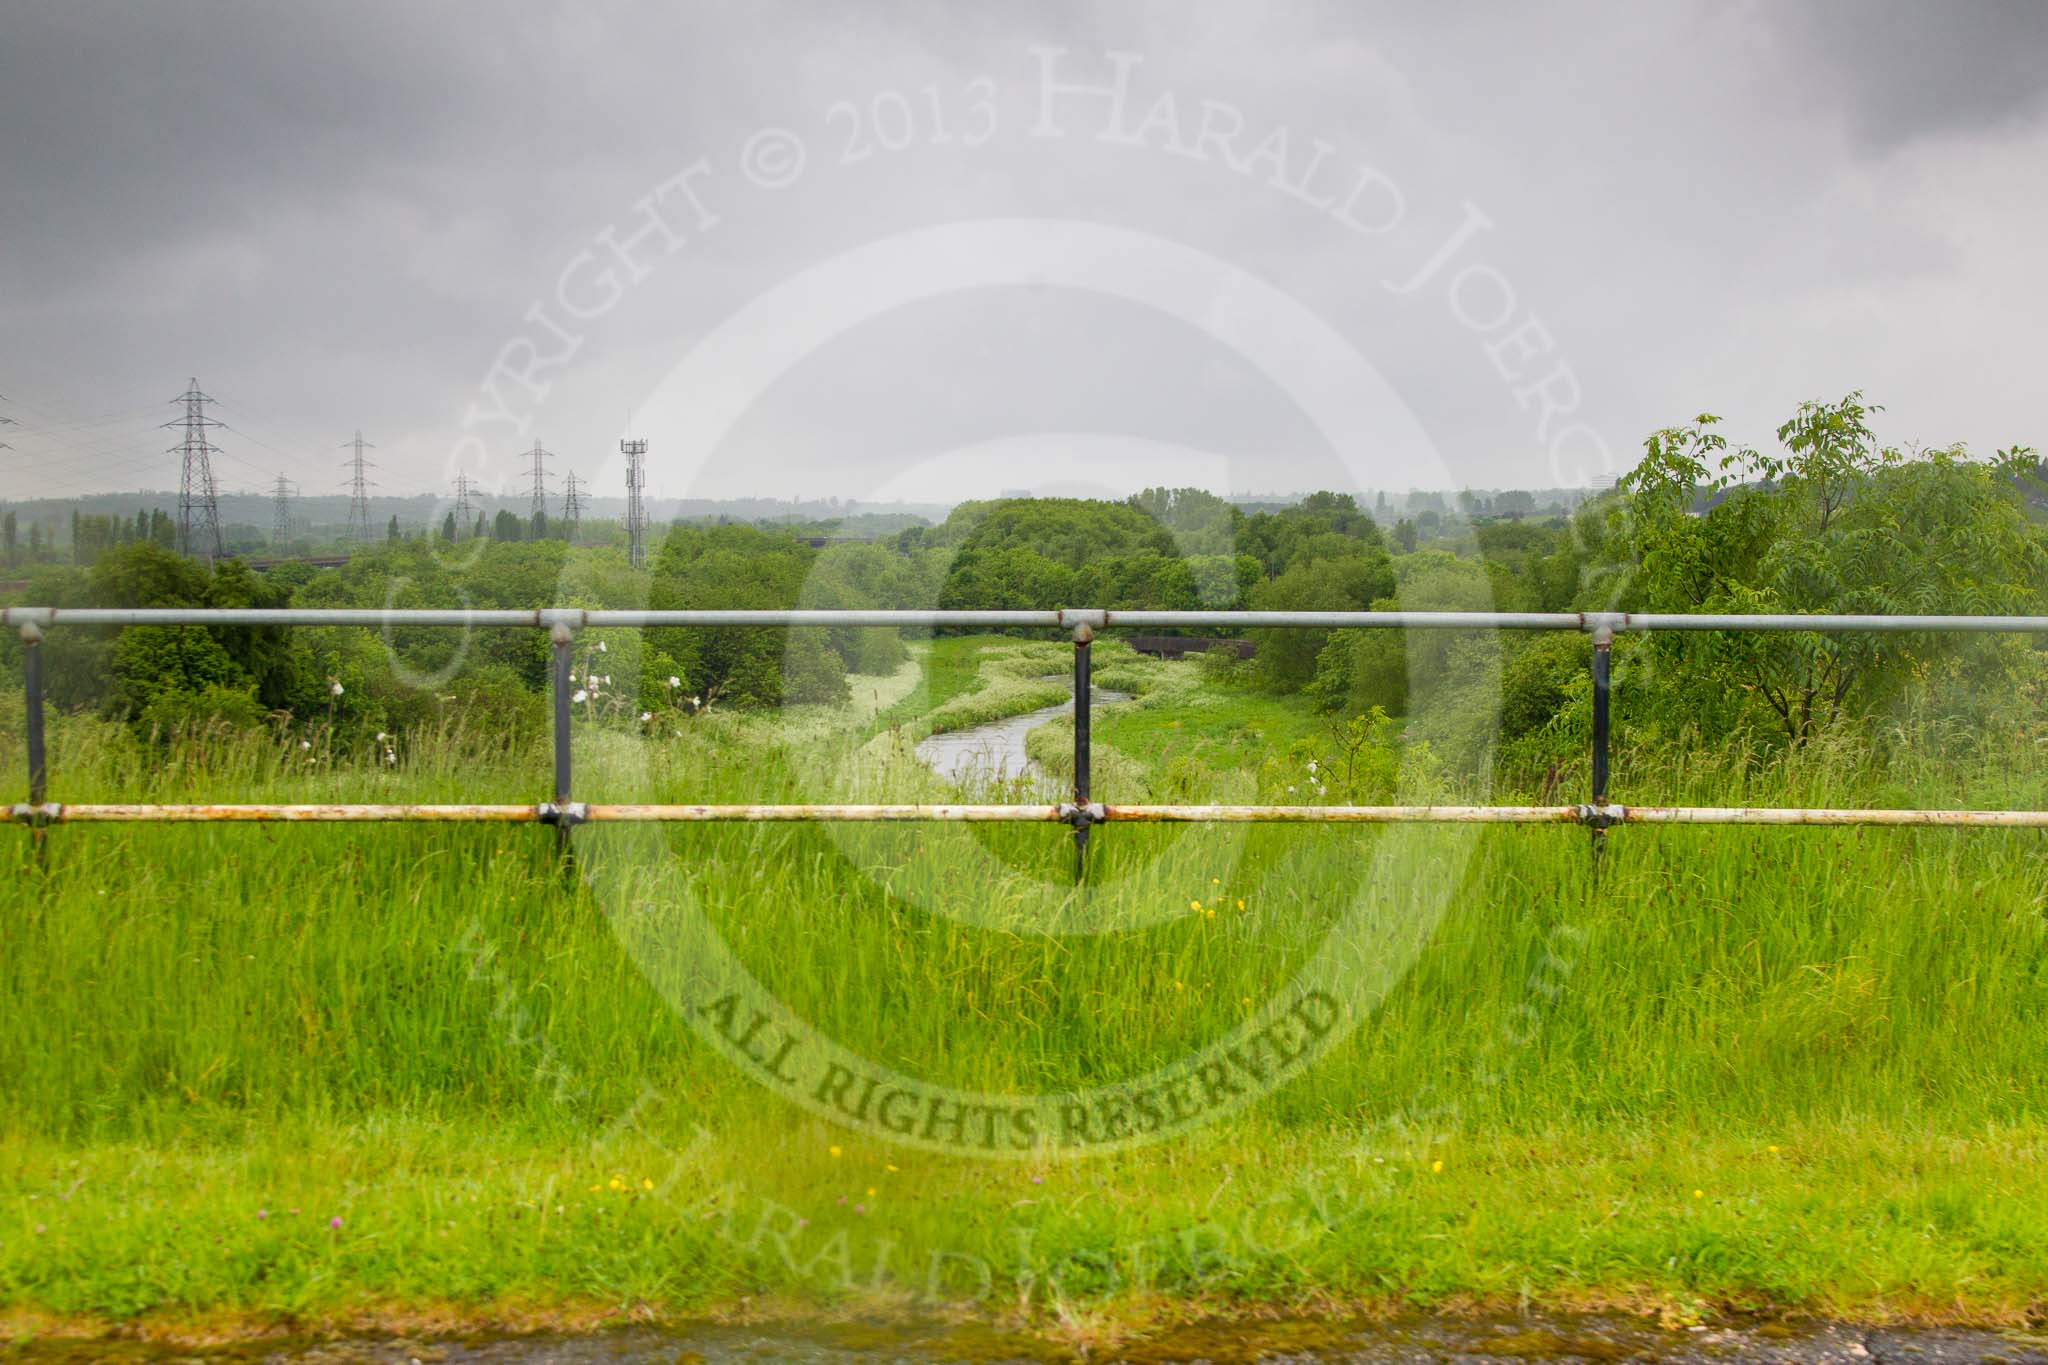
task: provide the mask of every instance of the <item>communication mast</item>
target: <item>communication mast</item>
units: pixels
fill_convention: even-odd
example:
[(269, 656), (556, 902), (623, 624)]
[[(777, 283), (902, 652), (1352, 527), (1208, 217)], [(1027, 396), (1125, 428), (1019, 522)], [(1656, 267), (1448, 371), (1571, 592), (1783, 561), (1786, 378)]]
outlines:
[(183, 428), (183, 441), (170, 450), (181, 455), (179, 514), (179, 540), (181, 553), (204, 558), (209, 565), (225, 555), (218, 505), (218, 494), (210, 459), (219, 450), (207, 438), (207, 428), (223, 425), (206, 415), (206, 405), (214, 400), (200, 390), (195, 378), (189, 381), (187, 391), (172, 401), (185, 404), (184, 418), (164, 426)]
[(350, 486), (349, 536), (357, 543), (367, 545), (371, 539), (367, 491), (374, 484), (366, 478), (365, 470), (370, 466), (363, 456), (364, 450), (376, 448), (365, 441), (359, 429), (351, 442), (344, 443), (342, 448), (352, 450), (352, 455), (346, 466), (351, 471)]
[(629, 539), (629, 562), (635, 567), (645, 568), (646, 560), (645, 534), (646, 517), (643, 499), (645, 480), (645, 455), (649, 445), (645, 439), (626, 439), (621, 441), (620, 448), (627, 460), (627, 506), (626, 521)]

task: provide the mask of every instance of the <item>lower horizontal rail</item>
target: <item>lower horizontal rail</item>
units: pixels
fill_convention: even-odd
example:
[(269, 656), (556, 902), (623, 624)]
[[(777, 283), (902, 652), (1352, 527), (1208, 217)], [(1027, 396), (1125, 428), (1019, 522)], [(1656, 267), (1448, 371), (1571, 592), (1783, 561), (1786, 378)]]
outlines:
[(0, 822), (38, 826), (75, 823), (338, 822), (521, 823), (894, 822), (1473, 824), (1583, 824), (1601, 828), (1629, 824), (1774, 825), (2016, 828), (2048, 828), (2048, 811), (1579, 805), (1549, 806), (1268, 806), (1234, 805), (787, 804), (775, 805), (643, 804), (490, 805), (468, 804), (122, 804), (50, 803), (0, 807)]
[(210, 822), (379, 822), (538, 823), (544, 818), (537, 805), (330, 804), (210, 804), (198, 805), (51, 803), (42, 807), (16, 806), (4, 813), (12, 822), (34, 824), (162, 822), (179, 823)]

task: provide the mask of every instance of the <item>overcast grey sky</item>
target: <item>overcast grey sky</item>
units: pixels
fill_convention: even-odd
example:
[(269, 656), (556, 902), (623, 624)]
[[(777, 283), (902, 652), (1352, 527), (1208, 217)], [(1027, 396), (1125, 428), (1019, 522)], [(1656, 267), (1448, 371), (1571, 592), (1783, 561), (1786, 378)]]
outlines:
[(1896, 442), (2042, 445), (2040, 306), (2048, 294), (2048, 7), (2030, 4), (1367, 5), (1357, 4), (86, 4), (8, 2), (0, 31), (0, 405), (4, 497), (176, 485), (168, 400), (194, 375), (221, 403), (221, 484), (254, 488), (282, 471), (308, 492), (338, 491), (342, 441), (364, 430), (384, 492), (442, 491), (458, 469), (512, 490), (535, 438), (605, 494), (619, 483), (617, 439), (629, 424), (651, 441), (650, 486), (660, 494), (955, 498), (1017, 487), (1119, 493), (1164, 481), (1229, 490), (1590, 483), (1612, 478), (1651, 428), (1715, 410), (1737, 440), (1762, 441), (1799, 400), (1866, 388)]

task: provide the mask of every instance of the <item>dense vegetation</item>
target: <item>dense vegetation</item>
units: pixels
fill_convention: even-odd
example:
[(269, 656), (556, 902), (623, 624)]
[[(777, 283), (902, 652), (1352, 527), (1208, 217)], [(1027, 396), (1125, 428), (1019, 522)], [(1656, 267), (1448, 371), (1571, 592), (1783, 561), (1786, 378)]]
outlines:
[[(2025, 831), (1624, 829), (1594, 876), (1578, 828), (1105, 828), (1078, 890), (1065, 829), (1027, 826), (718, 826), (579, 829), (573, 879), (538, 829), (75, 827), (0, 844), (0, 1307), (117, 1317), (200, 1309), (318, 1317), (399, 1304), (663, 1306), (974, 1298), (1069, 1323), (1161, 1293), (1215, 1303), (1629, 1301), (1683, 1322), (1743, 1304), (2021, 1319), (2048, 1300), (2048, 936), (2038, 835)], [(2031, 454), (1886, 450), (1855, 396), (1795, 413), (1771, 453), (1728, 449), (1710, 418), (1655, 434), (1623, 483), (1565, 517), (1442, 515), (1402, 532), (1340, 493), (1247, 510), (1195, 490), (1149, 490), (1126, 502), (997, 500), (872, 543), (825, 545), (759, 525), (673, 527), (643, 573), (614, 549), (514, 539), (398, 542), (336, 569), (199, 567), (144, 538), (35, 575), (22, 601), (358, 606), (1251, 606), (1782, 611), (2040, 611), (2047, 568)], [(51, 630), (53, 799), (521, 801), (545, 794), (545, 647), (537, 631)], [(1100, 681), (1136, 695), (1097, 716), (1096, 787), (1112, 799), (1289, 803), (1551, 798), (1582, 787), (1589, 686), (1579, 634), (1261, 632), (1252, 659), (1145, 660), (1111, 638), (1097, 645)], [(2024, 639), (1667, 635), (1617, 642), (1618, 794), (1704, 804), (2048, 807), (2041, 655)], [(919, 738), (1057, 702), (1067, 646), (1037, 634), (587, 630), (576, 642), (578, 794), (592, 801), (929, 800), (954, 793), (916, 758)], [(1140, 1072), (1227, 1033), (1334, 939), (1359, 1021), (1308, 1073), (1193, 1136), (1103, 1161), (986, 1162), (902, 1148), (812, 1117), (683, 1023), (646, 949), (686, 938), (695, 914), (794, 1016), (859, 1053), (938, 1084), (1049, 1095)], [(0, 762), (20, 771), (21, 699), (0, 693)], [(1057, 779), (1069, 734), (1055, 721), (1029, 743)], [(1413, 945), (1405, 972), (1376, 975), (1394, 940)]]
[[(144, 528), (80, 566), (41, 566), (16, 599), (61, 605), (565, 606), (1199, 608), (2013, 612), (2041, 610), (2048, 541), (2029, 514), (2040, 485), (2031, 452), (2016, 449), (1984, 462), (1946, 448), (1907, 454), (1879, 444), (1860, 394), (1804, 406), (1781, 428), (1776, 451), (1729, 450), (1711, 417), (1653, 434), (1636, 469), (1569, 517), (1437, 517), (1432, 537), (1389, 533), (1347, 494), (1320, 492), (1288, 507), (1241, 508), (1197, 489), (1149, 489), (1123, 502), (1035, 499), (964, 503), (939, 525), (913, 526), (878, 541), (824, 545), (771, 526), (676, 526), (661, 542), (648, 573), (632, 571), (616, 548), (573, 548), (556, 539), (409, 540), (387, 545), (332, 570), (288, 564), (258, 575), (231, 559), (211, 572), (163, 548), (163, 527)], [(470, 709), (515, 732), (540, 723), (545, 645), (530, 632), (210, 630), (60, 631), (49, 644), (53, 696), (161, 734), (213, 716), (360, 742)], [(1887, 718), (1915, 708), (1997, 724), (1998, 696), (2025, 697), (2039, 670), (2030, 642), (1992, 636), (1817, 636), (1667, 633), (1618, 643), (1615, 672), (1625, 730), (1640, 742), (1778, 747), (1847, 726), (1876, 742)], [(1460, 771), (1476, 775), (1537, 770), (1572, 753), (1587, 708), (1584, 640), (1559, 635), (1264, 630), (1235, 684), (1270, 696), (1298, 696), (1339, 721), (1385, 715)], [(851, 676), (889, 674), (905, 659), (903, 632), (736, 629), (613, 633), (584, 641), (590, 709), (630, 726), (674, 709), (841, 701)]]

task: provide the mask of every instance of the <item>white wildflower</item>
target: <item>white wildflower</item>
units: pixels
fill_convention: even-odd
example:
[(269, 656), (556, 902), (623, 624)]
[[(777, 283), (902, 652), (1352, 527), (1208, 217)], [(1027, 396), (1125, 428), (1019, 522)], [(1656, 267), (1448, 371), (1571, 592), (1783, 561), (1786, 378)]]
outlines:
[(375, 737), (376, 741), (382, 743), (388, 741), (390, 737), (387, 733), (380, 730)]
[(606, 642), (602, 640), (597, 642), (597, 648), (599, 652), (608, 652), (608, 646)]
[(643, 724), (652, 721), (652, 713), (649, 711), (642, 711), (640, 714), (640, 719)]
[(672, 689), (679, 689), (681, 685), (681, 681), (679, 677), (675, 675), (670, 675), (667, 680), (668, 687)]
[(1286, 789), (1287, 793), (1291, 794), (1295, 793), (1296, 789), (1294, 785), (1290, 784)]
[(1317, 761), (1312, 758), (1307, 761), (1306, 767), (1307, 772), (1313, 775), (1317, 772), (1318, 768)]
[(387, 748), (385, 752), (385, 758), (388, 765), (395, 765), (396, 761), (395, 751), (391, 749)]
[(301, 740), (301, 746), (302, 750), (310, 750), (312, 747), (310, 741)]
[(345, 690), (343, 685), (338, 679), (330, 681), (330, 694), (337, 697), (343, 696)]
[(577, 703), (582, 703), (588, 699), (589, 693), (585, 690), (579, 689), (572, 694), (572, 702)]

